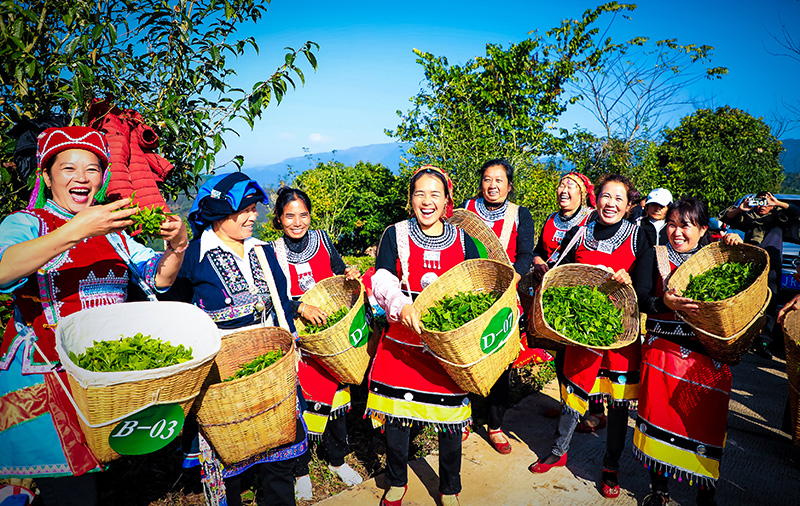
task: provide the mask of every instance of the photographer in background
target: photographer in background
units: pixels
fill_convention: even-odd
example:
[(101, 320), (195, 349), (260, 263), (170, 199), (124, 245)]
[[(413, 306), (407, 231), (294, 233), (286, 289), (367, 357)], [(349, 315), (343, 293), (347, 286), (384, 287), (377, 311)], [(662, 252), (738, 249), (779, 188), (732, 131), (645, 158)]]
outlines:
[(760, 336), (753, 344), (754, 352), (765, 358), (772, 359), (772, 353), (782, 347), (782, 339), (774, 340), (774, 344), (768, 347), (773, 340), (771, 336), (777, 314), (777, 292), (780, 285), (784, 230), (800, 220), (800, 208), (777, 199), (769, 192), (760, 192), (755, 195), (748, 195), (729, 208), (721, 212), (719, 220), (731, 227), (743, 231), (745, 243), (759, 246), (766, 250), (770, 258), (769, 287), (772, 292), (772, 299), (767, 309), (767, 322)]
[(666, 218), (668, 206), (674, 201), (671, 192), (664, 188), (658, 188), (653, 190), (648, 194), (644, 203), (644, 214), (637, 219), (635, 223), (641, 226), (645, 231), (652, 245), (664, 245), (667, 243), (666, 226)]

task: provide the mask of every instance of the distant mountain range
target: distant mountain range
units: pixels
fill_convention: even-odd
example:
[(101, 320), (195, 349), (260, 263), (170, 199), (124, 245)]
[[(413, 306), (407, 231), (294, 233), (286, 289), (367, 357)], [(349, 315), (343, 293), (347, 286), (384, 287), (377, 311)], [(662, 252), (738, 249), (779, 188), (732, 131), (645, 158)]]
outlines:
[(277, 188), (281, 182), (287, 180), (290, 169), (297, 174), (314, 167), (319, 163), (334, 160), (349, 166), (353, 166), (360, 161), (384, 165), (395, 173), (399, 172), (401, 160), (410, 143), (384, 143), (350, 148), (333, 152), (311, 154), (301, 157), (288, 158), (278, 163), (256, 166), (246, 166), (242, 169), (246, 174), (257, 181), (265, 187), (271, 186)]

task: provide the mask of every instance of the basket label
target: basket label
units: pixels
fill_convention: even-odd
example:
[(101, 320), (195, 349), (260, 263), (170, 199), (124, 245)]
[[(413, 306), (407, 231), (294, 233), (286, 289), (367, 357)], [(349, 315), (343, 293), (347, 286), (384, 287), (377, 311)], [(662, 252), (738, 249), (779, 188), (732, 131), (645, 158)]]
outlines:
[(513, 316), (513, 311), (508, 307), (504, 307), (498, 311), (496, 315), (491, 320), (480, 338), (480, 346), (482, 351), (487, 354), (493, 353), (503, 344), (514, 327)]
[(184, 412), (179, 404), (164, 404), (151, 406), (140, 412), (131, 415), (122, 421), (114, 428), (109, 436), (109, 444), (113, 450), (122, 455), (141, 455), (157, 451), (171, 442), (181, 432), (184, 422)]
[(369, 336), (369, 330), (366, 319), (365, 307), (362, 303), (361, 307), (356, 314), (350, 327), (349, 334), (349, 339), (352, 346), (356, 348), (363, 346), (367, 343)]

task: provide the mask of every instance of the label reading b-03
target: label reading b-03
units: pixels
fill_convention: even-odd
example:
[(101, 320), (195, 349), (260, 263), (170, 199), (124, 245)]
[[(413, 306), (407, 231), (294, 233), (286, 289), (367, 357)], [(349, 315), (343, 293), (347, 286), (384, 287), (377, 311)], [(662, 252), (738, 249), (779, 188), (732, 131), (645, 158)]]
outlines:
[(184, 421), (184, 412), (179, 404), (165, 404), (152, 406), (123, 420), (114, 428), (109, 436), (109, 444), (113, 450), (122, 455), (140, 455), (150, 453), (159, 450), (171, 442), (181, 432)]

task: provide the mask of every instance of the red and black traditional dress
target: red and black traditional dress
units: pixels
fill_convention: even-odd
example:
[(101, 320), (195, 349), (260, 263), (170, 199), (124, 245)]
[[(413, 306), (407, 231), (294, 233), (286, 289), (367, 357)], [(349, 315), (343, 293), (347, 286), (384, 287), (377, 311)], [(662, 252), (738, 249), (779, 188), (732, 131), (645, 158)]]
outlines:
[[(118, 251), (122, 251), (142, 275), (150, 287), (154, 287), (156, 269), (160, 255), (131, 241), (122, 233), (85, 239), (48, 262), (35, 273), (4, 289), (13, 293), (15, 312), (5, 330), (0, 351), (0, 429), (0, 477), (60, 476), (79, 475), (99, 468), (99, 463), (89, 449), (78, 423), (77, 415), (64, 390), (51, 372), (52, 368), (47, 362), (57, 360), (54, 330), (62, 318), (83, 309), (125, 302), (129, 278), (129, 266)], [(42, 209), (23, 210), (9, 216), (0, 227), (0, 256), (9, 246), (46, 235), (65, 224), (73, 215), (49, 200)], [(68, 386), (66, 372), (58, 372), (64, 385)], [(34, 348), (32, 340), (42, 350), (44, 357)]]
[[(335, 275), (343, 275), (346, 267), (327, 234), (319, 230), (309, 230), (303, 238), (295, 240), (285, 235), (273, 243), (278, 261), (289, 283), (289, 296), (296, 301), (319, 281)], [(298, 376), (307, 406), (303, 416), (307, 426), (309, 438), (313, 440), (321, 440), (329, 419), (334, 419), (345, 414), (351, 407), (350, 387), (340, 383), (316, 360), (304, 352), (299, 365)], [(295, 309), (299, 306), (297, 301)]]
[[(561, 387), (562, 399), (566, 407), (582, 415), (587, 411), (589, 399), (602, 397), (608, 402), (624, 407), (638, 398), (641, 351), (639, 341), (637, 340), (628, 346), (613, 350), (597, 350), (579, 346), (568, 346), (565, 352), (564, 377)], [(621, 269), (631, 270), (639, 250), (643, 247), (640, 228), (625, 220), (621, 220), (613, 225), (605, 225), (593, 220), (585, 228), (585, 233), (574, 249), (564, 253), (566, 262), (573, 262), (610, 268), (615, 272)], [(565, 236), (566, 246), (576, 232), (582, 229), (576, 229)]]
[(648, 250), (642, 257), (636, 269), (634, 283), (641, 310), (647, 313), (647, 334), (642, 349), (642, 375), (634, 440), (634, 453), (652, 472), (712, 488), (718, 479), (720, 463), (726, 438), (726, 430), (732, 379), (729, 367), (710, 358), (690, 327), (677, 319), (674, 313), (663, 302), (665, 281), (660, 272), (668, 276), (698, 250), (678, 254), (668, 243), (658, 255), (655, 248)]
[(594, 210), (586, 206), (582, 206), (570, 216), (562, 216), (561, 212), (552, 213), (545, 222), (537, 244), (534, 253), (539, 256), (545, 261), (551, 264), (557, 262), (557, 256), (553, 256), (559, 249), (561, 243), (566, 233), (574, 228), (585, 225), (589, 220)]
[(366, 415), (372, 418), (374, 427), (382, 426), (389, 421), (398, 421), (404, 424), (432, 425), (441, 430), (459, 432), (471, 422), (471, 409), (469, 397), (448, 375), (436, 359), (425, 351), (420, 336), (399, 322), (400, 310), (427, 286), (448, 270), (467, 258), (479, 258), (477, 247), (467, 233), (446, 222), (442, 235), (434, 237), (425, 235), (419, 227), (415, 218), (389, 226), (382, 237), (376, 262), (376, 272), (372, 279), (374, 293), (380, 306), (385, 309), (389, 323), (388, 329), (381, 338), (369, 375), (369, 389)]

